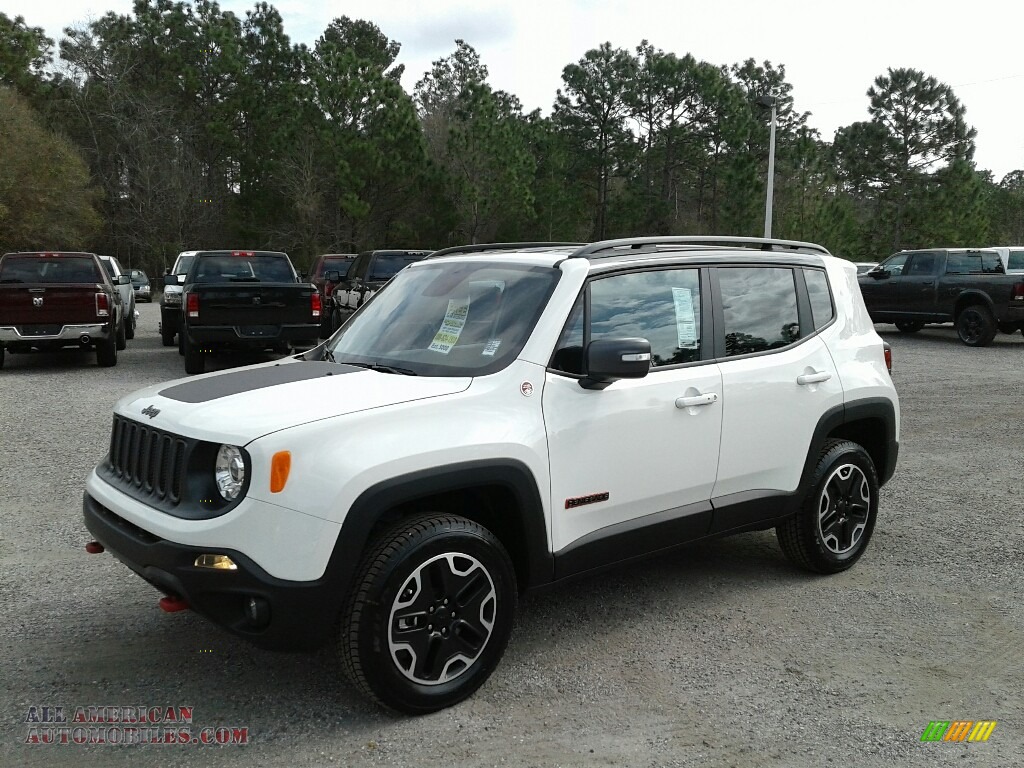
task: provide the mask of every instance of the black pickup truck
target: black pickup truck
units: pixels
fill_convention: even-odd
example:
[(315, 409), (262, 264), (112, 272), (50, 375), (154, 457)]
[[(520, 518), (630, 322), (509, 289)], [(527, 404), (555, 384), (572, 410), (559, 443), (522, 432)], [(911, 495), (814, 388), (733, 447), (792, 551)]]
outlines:
[(223, 350), (266, 350), (287, 351), (294, 347), (309, 347), (317, 344), (322, 304), (320, 296), (314, 285), (301, 281), (286, 253), (267, 251), (199, 251), (182, 281), (183, 291), (179, 351), (184, 355), (186, 373), (204, 373), (206, 354)]
[(434, 251), (428, 250), (378, 250), (363, 252), (359, 254), (343, 276), (340, 271), (332, 270), (325, 271), (325, 279), (330, 282), (336, 284), (330, 296), (331, 310), (330, 333), (335, 330), (357, 309), (361, 306), (398, 272), (411, 263), (424, 259)]
[(998, 253), (990, 249), (922, 249), (898, 252), (858, 278), (867, 309), (874, 322), (894, 323), (901, 332), (914, 333), (929, 323), (954, 323), (961, 342), (970, 346), (987, 346), (999, 330), (1009, 333), (1024, 329), (1024, 275), (1006, 274)]

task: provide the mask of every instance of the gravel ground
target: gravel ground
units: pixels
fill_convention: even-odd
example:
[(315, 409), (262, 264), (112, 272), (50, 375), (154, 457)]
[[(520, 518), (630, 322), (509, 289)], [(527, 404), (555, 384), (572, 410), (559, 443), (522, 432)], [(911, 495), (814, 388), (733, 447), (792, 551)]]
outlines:
[[(850, 573), (817, 578), (796, 571), (784, 560), (771, 532), (744, 535), (690, 548), (675, 555), (525, 597), (508, 653), (489, 682), (469, 701), (441, 713), (413, 719), (391, 715), (369, 704), (344, 682), (332, 654), (286, 655), (256, 650), (189, 613), (168, 615), (157, 609), (157, 593), (112, 558), (86, 555), (80, 501), (85, 476), (105, 452), (113, 402), (142, 385), (182, 376), (182, 360), (157, 337), (158, 305), (142, 305), (139, 333), (113, 369), (97, 368), (93, 354), (8, 356), (0, 387), (0, 766), (308, 766), (331, 765), (590, 766), (859, 766), (1016, 765), (1024, 751), (1024, 648), (1022, 478), (1024, 337), (1000, 335), (988, 349), (964, 348), (948, 326), (909, 336), (878, 326), (892, 346), (903, 413), (902, 449), (896, 476), (883, 492), (879, 522), (867, 554)], [(194, 706), (193, 732), (204, 726), (248, 727), (248, 746), (28, 745), (26, 716), (32, 706)], [(920, 743), (921, 733), (930, 720), (998, 720), (987, 744)]]

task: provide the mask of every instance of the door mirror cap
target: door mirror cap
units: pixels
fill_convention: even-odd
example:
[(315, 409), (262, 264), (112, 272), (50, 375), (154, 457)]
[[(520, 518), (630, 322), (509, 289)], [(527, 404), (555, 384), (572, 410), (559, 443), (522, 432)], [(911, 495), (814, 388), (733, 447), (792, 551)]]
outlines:
[(879, 264), (868, 271), (866, 274), (877, 280), (888, 276), (889, 273)]
[(122, 274), (117, 276), (116, 280), (116, 284), (121, 285), (131, 285), (131, 280), (130, 275), (126, 274)]
[(634, 379), (643, 378), (649, 373), (652, 360), (650, 342), (642, 338), (595, 339), (587, 346), (584, 358), (586, 376), (579, 381), (582, 387), (588, 389), (603, 389), (617, 379)]
[(336, 283), (340, 282), (341, 275), (339, 270), (329, 270), (325, 272), (324, 278), (326, 282)]

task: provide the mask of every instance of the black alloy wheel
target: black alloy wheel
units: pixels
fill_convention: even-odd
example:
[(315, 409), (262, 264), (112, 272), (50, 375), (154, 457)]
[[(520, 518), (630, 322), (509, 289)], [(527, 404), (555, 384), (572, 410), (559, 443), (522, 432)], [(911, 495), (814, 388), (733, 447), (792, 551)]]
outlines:
[(851, 567), (865, 551), (873, 530), (877, 514), (879, 484), (876, 469), (870, 456), (861, 445), (847, 440), (829, 439), (822, 450), (815, 468), (808, 491), (799, 510), (776, 527), (777, 538), (786, 556), (799, 567), (818, 573), (836, 573)]
[(991, 312), (987, 307), (981, 304), (975, 304), (962, 309), (956, 320), (956, 329), (959, 337), (965, 345), (979, 347), (986, 346), (992, 342), (998, 329)]
[(425, 514), (404, 520), (381, 536), (364, 562), (341, 624), (340, 649), (348, 677), (365, 693), (390, 708), (419, 715), (448, 707), (470, 696), (485, 682), (502, 656), (510, 635), (516, 602), (515, 572), (504, 548), (494, 534), (471, 520), (451, 515)]

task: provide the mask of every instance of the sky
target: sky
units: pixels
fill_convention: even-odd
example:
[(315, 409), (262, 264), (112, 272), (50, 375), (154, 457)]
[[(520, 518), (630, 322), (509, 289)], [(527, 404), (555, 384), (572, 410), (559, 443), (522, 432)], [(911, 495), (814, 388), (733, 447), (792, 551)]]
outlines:
[[(406, 65), (403, 83), (409, 92), (434, 60), (451, 54), (459, 37), (475, 48), (490, 71), (489, 84), (518, 96), (527, 112), (536, 108), (548, 115), (560, 85), (562, 69), (605, 41), (632, 50), (645, 38), (657, 48), (722, 66), (753, 59), (784, 65), (798, 112), (810, 112), (809, 125), (831, 142), (837, 128), (868, 118), (866, 90), (889, 68), (916, 68), (949, 85), (966, 108), (966, 121), (977, 129), (976, 166), (992, 171), (996, 182), (1011, 171), (1024, 168), (1024, 57), (1020, 56), (1024, 5), (1016, 0), (854, 0), (840, 3), (835, 0), (702, 0), (517, 0), (279, 0), (271, 3), (279, 10), (291, 41), (312, 45), (332, 19), (342, 15), (370, 20), (402, 45), (399, 62)], [(109, 12), (129, 13), (132, 0), (3, 0), (3, 11), (10, 16), (22, 15), (30, 26), (41, 26), (56, 40), (64, 27), (80, 24)], [(242, 16), (254, 1), (221, 0), (221, 7)]]

